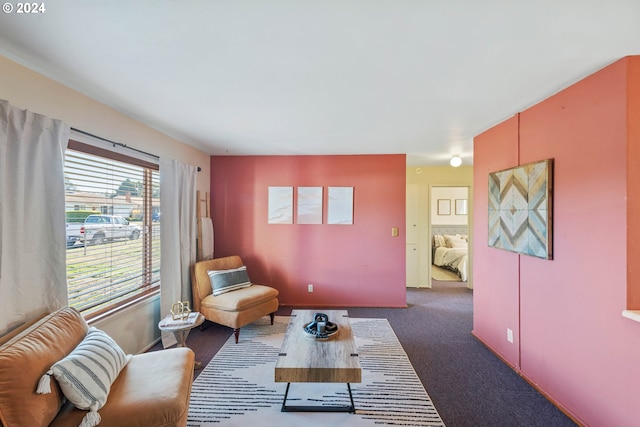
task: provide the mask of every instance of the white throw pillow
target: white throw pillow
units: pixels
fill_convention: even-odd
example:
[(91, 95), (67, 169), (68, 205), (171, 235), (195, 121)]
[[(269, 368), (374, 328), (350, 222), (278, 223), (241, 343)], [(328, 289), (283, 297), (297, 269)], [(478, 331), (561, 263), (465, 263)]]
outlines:
[(47, 377), (53, 375), (59, 384), (64, 396), (79, 409), (90, 411), (83, 420), (79, 427), (90, 427), (98, 425), (100, 417), (97, 412), (106, 402), (112, 384), (131, 357), (125, 354), (115, 341), (104, 332), (92, 326), (82, 342), (67, 356), (53, 365), (51, 369), (41, 380), (37, 392), (42, 393), (51, 392)]

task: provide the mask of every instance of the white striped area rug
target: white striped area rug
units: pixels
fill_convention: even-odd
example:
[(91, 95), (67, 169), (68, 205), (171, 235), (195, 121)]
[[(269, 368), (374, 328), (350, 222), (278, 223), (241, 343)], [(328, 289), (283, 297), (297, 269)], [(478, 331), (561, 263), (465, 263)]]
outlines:
[[(386, 319), (350, 318), (362, 369), (362, 382), (351, 384), (356, 413), (324, 413), (280, 412), (287, 383), (274, 383), (274, 368), (287, 326), (289, 317), (277, 316), (272, 327), (267, 316), (241, 329), (239, 344), (235, 344), (232, 336), (204, 369), (193, 384), (188, 419), (188, 427), (225, 426), (279, 426), (286, 427), (347, 426), (351, 427), (388, 425), (399, 426), (445, 426), (442, 421), (390, 325)], [(326, 384), (292, 383), (286, 404), (296, 405), (349, 404), (346, 384)]]

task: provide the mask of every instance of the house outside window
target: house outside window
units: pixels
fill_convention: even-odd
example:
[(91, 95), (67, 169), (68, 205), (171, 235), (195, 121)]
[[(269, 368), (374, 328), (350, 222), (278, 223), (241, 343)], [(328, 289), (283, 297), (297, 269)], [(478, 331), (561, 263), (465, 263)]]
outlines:
[(66, 188), (65, 203), (67, 214), (67, 281), (69, 305), (77, 309), (88, 319), (120, 309), (149, 295), (158, 292), (160, 279), (160, 223), (155, 213), (160, 212), (159, 168), (156, 164), (76, 141), (70, 140), (65, 156), (64, 168)]

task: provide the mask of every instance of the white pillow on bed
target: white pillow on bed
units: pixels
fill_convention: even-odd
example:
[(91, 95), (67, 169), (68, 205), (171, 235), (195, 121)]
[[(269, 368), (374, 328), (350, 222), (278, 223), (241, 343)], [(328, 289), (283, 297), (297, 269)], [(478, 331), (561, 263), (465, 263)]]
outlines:
[(434, 235), (434, 247), (441, 247), (446, 246), (446, 243), (444, 237), (441, 235)]
[(453, 241), (451, 241), (448, 247), (451, 248), (468, 248), (468, 244), (467, 242)]
[(446, 247), (451, 248), (466, 248), (468, 247), (468, 243), (464, 240), (460, 238), (456, 238), (455, 236), (445, 236), (444, 241), (445, 239)]

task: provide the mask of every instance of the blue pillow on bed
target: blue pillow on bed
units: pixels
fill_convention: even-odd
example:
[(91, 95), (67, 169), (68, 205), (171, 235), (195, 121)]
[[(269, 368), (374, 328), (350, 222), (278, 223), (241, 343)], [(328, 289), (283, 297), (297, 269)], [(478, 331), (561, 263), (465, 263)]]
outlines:
[(251, 286), (251, 283), (246, 270), (246, 265), (238, 268), (225, 270), (210, 270), (207, 272), (209, 276), (212, 288), (213, 295), (217, 296), (224, 293)]

